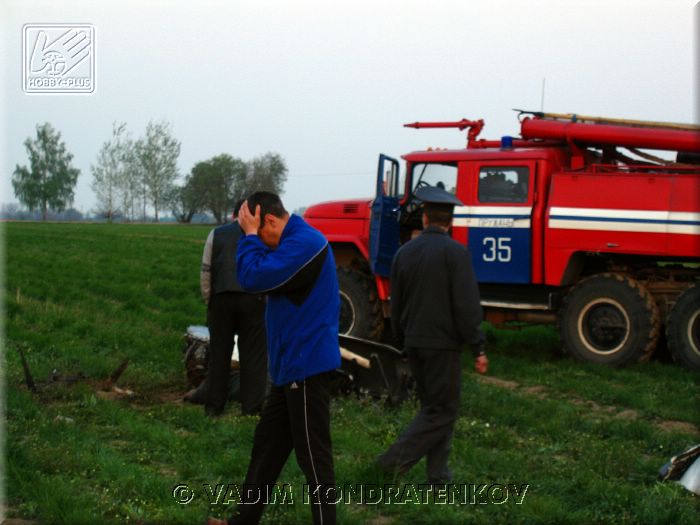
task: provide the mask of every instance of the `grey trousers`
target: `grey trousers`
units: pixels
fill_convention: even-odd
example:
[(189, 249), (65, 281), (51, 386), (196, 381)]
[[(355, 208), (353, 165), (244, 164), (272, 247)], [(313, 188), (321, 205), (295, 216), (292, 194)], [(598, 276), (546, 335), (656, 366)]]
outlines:
[(452, 480), (452, 474), (447, 465), (450, 452), (455, 423), (459, 413), (461, 384), (461, 354), (457, 351), (445, 350), (407, 348), (412, 373), (416, 381), (417, 393), (420, 403), (420, 410), (408, 426), (401, 434), (390, 448), (377, 459), (378, 466), (384, 470), (396, 475), (403, 475), (424, 456), (427, 460), (426, 469), (428, 483), (444, 483)]

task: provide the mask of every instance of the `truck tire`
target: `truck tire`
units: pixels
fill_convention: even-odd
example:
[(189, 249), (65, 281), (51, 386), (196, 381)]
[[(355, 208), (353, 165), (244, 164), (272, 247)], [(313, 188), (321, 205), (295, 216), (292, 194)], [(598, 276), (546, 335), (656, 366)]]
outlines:
[(675, 361), (692, 370), (700, 371), (700, 286), (696, 285), (682, 293), (668, 315), (666, 330), (666, 336), (669, 348)]
[(339, 332), (344, 335), (349, 335), (365, 339), (377, 340), (381, 338), (383, 323), (379, 301), (371, 279), (365, 274), (353, 268), (346, 266), (338, 266), (337, 272), (340, 296), (340, 309)]
[(560, 315), (560, 333), (565, 351), (577, 360), (616, 366), (623, 366), (635, 362), (648, 360), (655, 349), (661, 326), (658, 307), (647, 289), (631, 277), (617, 273), (606, 273), (590, 277), (577, 284), (566, 296)]

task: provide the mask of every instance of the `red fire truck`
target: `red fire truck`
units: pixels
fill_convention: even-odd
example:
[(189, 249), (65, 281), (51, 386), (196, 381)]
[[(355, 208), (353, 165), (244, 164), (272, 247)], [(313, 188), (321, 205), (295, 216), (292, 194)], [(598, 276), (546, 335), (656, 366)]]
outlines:
[(304, 218), (324, 233), (334, 248), (341, 292), (341, 332), (365, 338), (380, 339), (388, 314), (390, 264), (397, 249), (421, 230), (421, 204), (413, 195), (420, 186), (438, 186), (456, 194), (465, 206), (456, 208), (451, 237), (469, 248), (480, 287), (486, 319), (496, 324), (512, 322), (557, 323), (565, 350), (576, 359), (617, 366), (648, 359), (664, 337), (675, 358), (690, 368), (700, 370), (700, 127), (688, 125), (520, 111), (521, 138), (479, 139), (484, 121), (419, 122), (405, 126), (417, 128), (456, 128), (469, 131), (466, 149), (431, 149), (404, 154), (405, 169), (401, 172), (398, 160), (380, 154), (374, 198), (321, 203), (307, 208)]

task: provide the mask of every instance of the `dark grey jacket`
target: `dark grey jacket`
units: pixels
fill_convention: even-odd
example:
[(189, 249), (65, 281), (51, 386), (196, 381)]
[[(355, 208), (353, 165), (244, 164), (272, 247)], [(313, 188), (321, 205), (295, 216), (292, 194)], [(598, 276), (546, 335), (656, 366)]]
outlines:
[(208, 303), (212, 295), (224, 292), (243, 292), (237, 277), (236, 254), (238, 242), (242, 235), (239, 223), (235, 222), (217, 227), (211, 231), (205, 244), (200, 274), (200, 285), (204, 301)]
[(391, 280), (391, 313), (392, 327), (396, 341), (402, 347), (450, 350), (459, 350), (467, 343), (475, 356), (483, 351), (484, 335), (480, 328), (483, 316), (479, 293), (470, 255), (466, 247), (455, 241), (440, 228), (429, 226), (419, 236), (402, 246), (395, 255), (392, 265)]

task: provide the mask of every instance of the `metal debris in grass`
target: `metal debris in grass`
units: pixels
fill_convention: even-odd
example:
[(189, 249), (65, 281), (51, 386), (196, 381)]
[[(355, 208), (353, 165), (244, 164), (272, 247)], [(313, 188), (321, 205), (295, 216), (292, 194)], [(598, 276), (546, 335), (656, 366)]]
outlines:
[[(30, 391), (35, 394), (39, 394), (59, 385), (72, 385), (85, 380), (89, 379), (80, 371), (73, 375), (64, 375), (54, 368), (49, 377), (42, 381), (35, 381), (27, 362), (23, 344), (14, 345), (20, 356), (25, 379), (25, 383)], [(134, 392), (129, 389), (124, 389), (116, 386), (116, 383), (129, 365), (129, 359), (124, 359), (114, 371), (103, 381), (98, 384), (96, 395), (101, 398), (130, 397), (134, 396)]]

